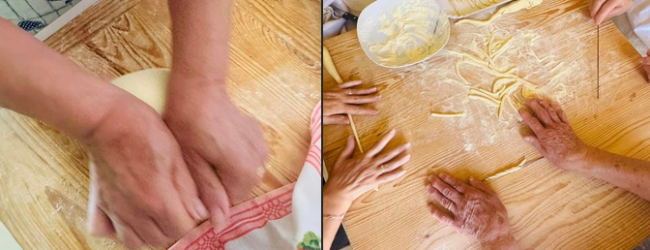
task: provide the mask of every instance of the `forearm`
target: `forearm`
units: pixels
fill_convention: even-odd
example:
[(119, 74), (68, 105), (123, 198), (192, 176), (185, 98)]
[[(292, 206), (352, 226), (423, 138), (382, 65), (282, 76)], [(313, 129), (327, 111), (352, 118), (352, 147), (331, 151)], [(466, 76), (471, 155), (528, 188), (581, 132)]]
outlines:
[(636, 194), (645, 200), (650, 200), (650, 162), (631, 158), (619, 155), (595, 148), (589, 148), (587, 159), (583, 165), (576, 168), (577, 171), (588, 176), (606, 181), (612, 184)]
[(173, 52), (172, 77), (179, 76), (187, 81), (172, 81), (170, 94), (179, 91), (193, 90), (202, 93), (225, 90), (225, 85), (229, 60), (228, 53), (229, 49), (228, 44), (230, 35), (232, 0), (195, 0), (191, 1), (169, 0), (169, 5), (173, 27)]
[(62, 131), (76, 137), (84, 137), (91, 133), (93, 128), (112, 105), (119, 96), (125, 96), (118, 89), (84, 72), (72, 62), (46, 46), (27, 33), (5, 20), (0, 18), (0, 34), (4, 34), (0, 40), (0, 92), (0, 106), (44, 121)]
[(324, 250), (330, 250), (336, 234), (338, 230), (342, 223), (343, 218), (325, 218), (325, 216), (337, 216), (344, 215), (350, 207), (350, 202), (347, 201), (338, 196), (335, 192), (331, 192), (326, 186), (323, 191), (323, 244)]

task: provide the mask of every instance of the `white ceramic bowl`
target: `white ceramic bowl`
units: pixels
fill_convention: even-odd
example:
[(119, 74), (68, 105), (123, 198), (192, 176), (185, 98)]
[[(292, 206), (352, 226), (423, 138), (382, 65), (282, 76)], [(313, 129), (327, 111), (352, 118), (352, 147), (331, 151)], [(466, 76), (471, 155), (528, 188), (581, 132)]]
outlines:
[[(367, 56), (378, 65), (388, 68), (399, 68), (409, 66), (424, 61), (438, 52), (447, 44), (450, 34), (450, 24), (447, 13), (441, 9), (436, 0), (378, 0), (365, 8), (360, 15), (357, 24), (357, 31), (359, 42)], [(395, 32), (399, 32), (398, 36), (388, 37)], [(423, 18), (425, 21), (418, 21), (416, 17)], [(404, 13), (401, 15), (393, 16), (394, 13)], [(415, 32), (423, 31), (426, 27), (426, 32)], [(418, 26), (420, 24), (427, 26)]]

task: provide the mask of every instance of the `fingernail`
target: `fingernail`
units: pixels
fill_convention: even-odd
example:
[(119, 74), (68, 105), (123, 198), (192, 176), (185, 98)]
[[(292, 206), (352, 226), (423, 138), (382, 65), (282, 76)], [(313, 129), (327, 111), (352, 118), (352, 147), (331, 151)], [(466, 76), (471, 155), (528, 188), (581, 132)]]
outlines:
[(474, 179), (471, 175), (469, 178), (470, 181), (474, 181)]
[(430, 185), (426, 185), (426, 187), (427, 191), (431, 192), (433, 187)]
[(199, 219), (203, 220), (208, 219), (210, 215), (207, 209), (204, 205), (200, 200), (196, 200), (195, 204), (195, 208), (198, 216), (199, 216)]
[(531, 142), (531, 138), (527, 137), (524, 137), (524, 140), (528, 142)]
[(408, 148), (406, 149), (411, 148), (411, 143), (407, 143), (406, 145), (405, 143), (405, 147)]

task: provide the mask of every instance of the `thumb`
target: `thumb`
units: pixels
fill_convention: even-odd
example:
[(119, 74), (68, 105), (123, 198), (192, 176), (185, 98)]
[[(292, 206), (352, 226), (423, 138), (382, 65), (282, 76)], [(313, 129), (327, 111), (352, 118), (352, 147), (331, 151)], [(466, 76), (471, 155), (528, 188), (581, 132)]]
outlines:
[(98, 205), (99, 194), (100, 190), (99, 184), (97, 179), (96, 168), (95, 164), (92, 161), (90, 164), (90, 175), (91, 179), (88, 205), (87, 220), (87, 229), (90, 234), (99, 237), (111, 238), (115, 238), (116, 231), (112, 222), (108, 216)]
[(536, 136), (531, 135), (524, 137), (524, 141), (525, 140), (534, 146), (541, 154), (545, 154), (545, 150)]

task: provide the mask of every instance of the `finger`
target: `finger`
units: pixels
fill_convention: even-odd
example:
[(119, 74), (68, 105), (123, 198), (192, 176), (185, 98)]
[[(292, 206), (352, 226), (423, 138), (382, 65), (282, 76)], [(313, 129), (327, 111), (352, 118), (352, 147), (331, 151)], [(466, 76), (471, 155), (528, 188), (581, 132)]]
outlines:
[(346, 82), (342, 84), (338, 85), (338, 87), (342, 89), (354, 87), (362, 84), (364, 82), (360, 80), (354, 80), (356, 81), (352, 81)]
[(229, 212), (230, 205), (229, 198), (225, 189), (213, 168), (209, 163), (197, 159), (193, 164), (191, 173), (198, 187), (199, 196), (209, 212), (211, 222), (217, 232), (222, 230), (228, 226)]
[(390, 172), (387, 172), (383, 174), (376, 177), (378, 184), (382, 184), (390, 182), (399, 178), (405, 174), (407, 172), (402, 168), (398, 168)]
[(352, 91), (351, 92), (347, 92), (346, 90), (346, 94), (350, 93), (353, 95), (366, 95), (373, 94), (377, 92), (377, 88), (370, 88), (368, 89), (348, 89)]
[(472, 177), (470, 177), (469, 180), (470, 185), (488, 194), (492, 195), (496, 195), (497, 194), (483, 183), (483, 182)]
[(620, 5), (615, 8), (615, 9), (611, 11), (610, 16), (611, 17), (617, 16), (622, 14), (626, 12), (628, 8), (626, 8), (623, 6)]
[(445, 197), (456, 203), (460, 202), (462, 199), (462, 194), (440, 179), (437, 174), (433, 174), (429, 176), (429, 180), (432, 186)]
[(171, 238), (165, 235), (157, 224), (153, 221), (151, 217), (147, 216), (144, 212), (140, 211), (132, 211), (127, 213), (121, 213), (124, 217), (124, 219), (129, 221), (130, 228), (135, 232), (143, 243), (150, 246), (161, 247), (166, 247), (171, 245), (176, 238)]
[(373, 157), (384, 149), (386, 145), (390, 142), (396, 133), (394, 129), (390, 131), (371, 148), (367, 150), (365, 156), (371, 158)]
[(536, 136), (531, 135), (529, 136), (524, 137), (524, 141), (525, 140), (530, 143), (543, 155), (545, 155), (546, 154), (545, 149), (541, 144)]
[(347, 116), (345, 115), (324, 115), (324, 122), (323, 120), (324, 125), (344, 125), (349, 124), (349, 120)]
[(174, 184), (185, 207), (188, 212), (193, 220), (197, 224), (209, 218), (210, 216), (209, 212), (200, 199), (198, 194), (197, 187), (187, 167), (184, 162), (174, 169), (174, 173), (172, 173)]
[(445, 208), (453, 213), (455, 213), (456, 209), (456, 204), (452, 201), (443, 195), (430, 184), (428, 185), (427, 186), (427, 191), (429, 192), (431, 200), (436, 202)]
[(552, 106), (552, 105), (547, 102), (541, 99), (540, 104), (547, 110), (550, 117), (553, 122), (557, 123), (561, 122), (561, 120), (555, 109)]
[(467, 191), (467, 184), (445, 173), (440, 173), (439, 175), (440, 179), (446, 183), (460, 193), (463, 194)]
[(375, 163), (378, 167), (378, 165), (384, 164), (389, 161), (396, 157), (400, 154), (408, 149), (411, 145), (409, 142), (387, 152), (382, 153), (375, 157), (376, 158)]
[(378, 111), (374, 109), (350, 104), (343, 104), (336, 110), (334, 111), (338, 114), (344, 114), (342, 113), (357, 115), (374, 115), (378, 114)]
[(455, 222), (453, 217), (442, 211), (441, 211), (435, 206), (431, 204), (429, 205), (431, 213), (434, 217), (443, 223), (449, 225), (454, 226)]
[(539, 120), (543, 125), (548, 126), (553, 124), (553, 122), (550, 117), (547, 110), (543, 107), (542, 107), (538, 99), (534, 99), (532, 100), (527, 100), (527, 105), (532, 109)]
[(619, 5), (619, 1), (612, 0), (608, 0), (610, 1), (607, 1), (601, 6), (596, 15), (595, 18), (594, 18), (597, 24), (601, 24), (603, 21), (611, 17), (610, 13)]
[(544, 132), (544, 128), (541, 124), (537, 118), (533, 117), (529, 112), (523, 109), (519, 111), (519, 113), (524, 123), (530, 127), (532, 131), (536, 134), (540, 134)]
[(87, 228), (91, 235), (99, 237), (104, 237), (111, 238), (115, 237), (115, 230), (114, 226), (112, 222), (104, 210), (99, 207), (99, 200), (100, 196), (99, 189), (100, 188), (96, 171), (96, 167), (95, 163), (91, 161), (90, 164), (90, 188), (88, 206), (88, 213)]
[(323, 99), (337, 99), (343, 94), (336, 92), (327, 92), (323, 93)]
[(337, 161), (336, 165), (338, 165), (343, 161), (352, 158), (353, 153), (356, 145), (354, 144), (356, 143), (353, 136), (349, 136), (347, 142), (346, 146), (343, 150)]
[(140, 239), (138, 235), (133, 231), (133, 229), (124, 223), (112, 217), (113, 222), (115, 226), (117, 238), (129, 249), (136, 249), (140, 247), (145, 245), (142, 239)]
[(408, 154), (401, 157), (383, 164), (384, 168), (384, 172), (389, 172), (393, 171), (399, 167), (403, 166), (405, 164), (411, 159), (411, 155), (409, 154)]
[(89, 201), (88, 219), (87, 224), (87, 229), (91, 235), (98, 237), (107, 238), (111, 238), (115, 237), (116, 232), (114, 227), (110, 219), (106, 213), (93, 202)]
[(343, 100), (345, 103), (350, 104), (364, 104), (375, 103), (379, 101), (380, 101), (381, 97), (379, 96), (372, 95), (366, 96), (360, 96), (350, 95), (352, 96), (346, 96)]
[(590, 5), (590, 14), (591, 18), (595, 20), (596, 15), (599, 11), (601, 7), (605, 2), (607, 0), (595, 0), (592, 3), (591, 7)]
[(565, 113), (559, 105), (555, 103), (553, 103), (551, 104), (554, 110), (555, 110), (561, 121), (568, 124), (569, 122), (567, 117)]

